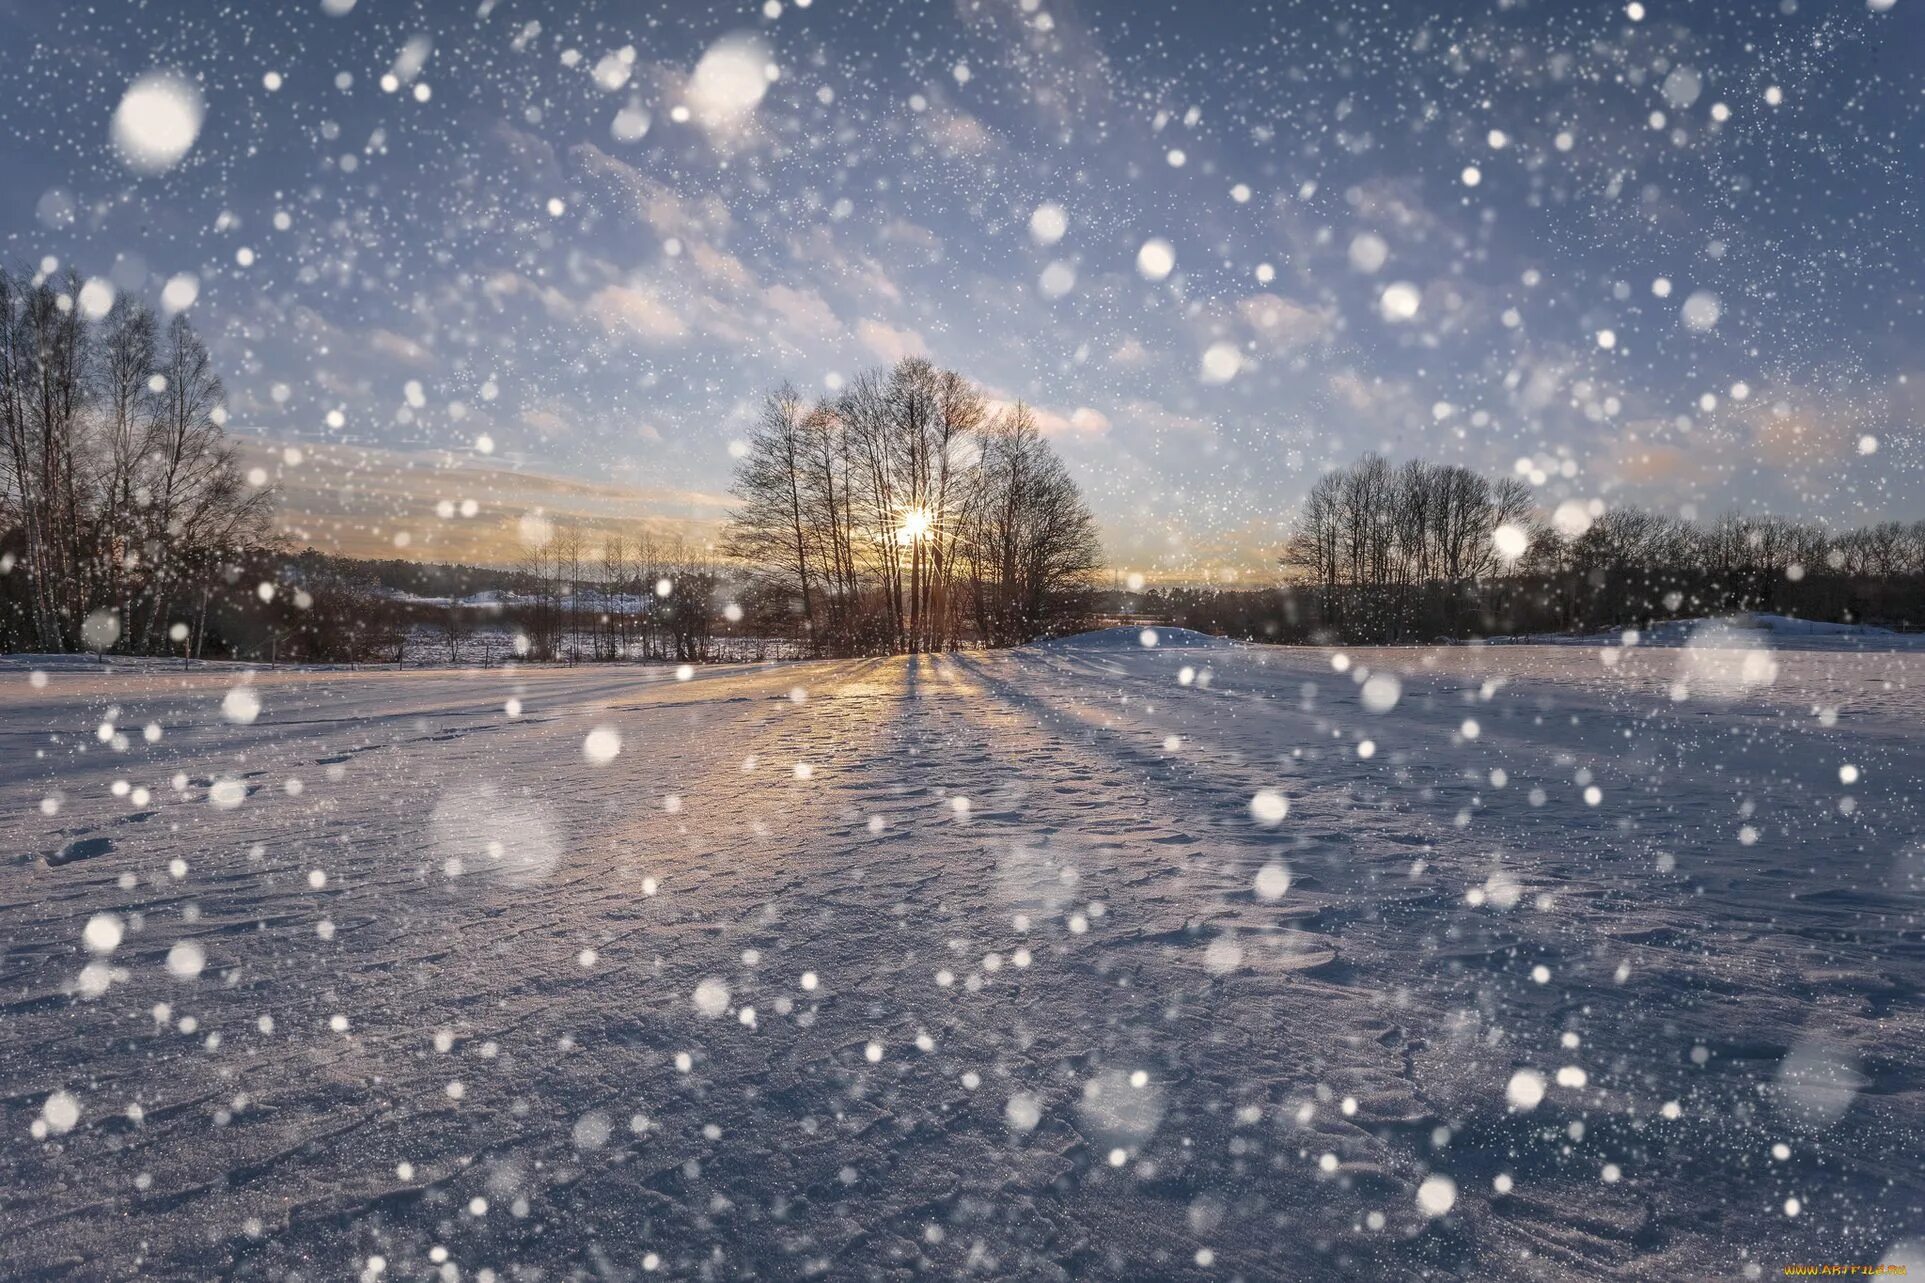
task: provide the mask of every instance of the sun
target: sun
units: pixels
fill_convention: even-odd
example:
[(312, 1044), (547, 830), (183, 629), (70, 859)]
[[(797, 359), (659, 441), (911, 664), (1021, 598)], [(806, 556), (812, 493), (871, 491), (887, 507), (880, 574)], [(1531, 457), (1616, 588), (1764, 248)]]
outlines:
[(906, 543), (913, 543), (928, 537), (933, 529), (933, 519), (929, 510), (923, 507), (915, 507), (905, 510), (897, 534), (900, 541)]

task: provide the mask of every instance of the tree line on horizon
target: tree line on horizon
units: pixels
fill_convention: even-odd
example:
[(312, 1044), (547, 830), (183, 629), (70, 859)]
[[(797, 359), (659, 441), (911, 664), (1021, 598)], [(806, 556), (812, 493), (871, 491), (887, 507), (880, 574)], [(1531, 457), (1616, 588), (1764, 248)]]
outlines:
[(863, 374), (836, 395), (808, 402), (787, 385), (768, 395), (734, 473), (736, 508), (720, 550), (556, 523), (510, 567), (435, 567), (292, 551), (273, 536), (271, 490), (250, 484), (224, 431), (223, 386), (204, 344), (183, 315), (165, 321), (128, 294), (91, 308), (79, 278), (0, 270), (0, 649), (365, 662), (492, 652), (476, 639), (491, 630), (512, 637), (508, 656), (544, 660), (670, 660), (937, 651), (970, 642), (1003, 647), (1086, 626), (1100, 614), (1152, 613), (1188, 626), (1277, 641), (1393, 642), (1636, 626), (1667, 618), (1746, 611), (1925, 627), (1925, 521), (1842, 530), (1770, 517), (1729, 516), (1704, 524), (1631, 507), (1546, 513), (1519, 478), (1490, 479), (1457, 465), (1366, 457), (1320, 477), (1291, 521), (1276, 589), (1097, 593), (1092, 580), (1103, 559), (1094, 518), (1026, 406), (995, 407), (969, 379), (915, 358)]
[(511, 660), (567, 663), (628, 661), (701, 662), (717, 658), (784, 657), (788, 652), (743, 639), (733, 622), (725, 579), (713, 557), (677, 539), (592, 531), (577, 523), (558, 521), (509, 565), (494, 567), (357, 559), (309, 550), (266, 558), (259, 570), (293, 587), (294, 609), (263, 608), (245, 620), (223, 620), (224, 632), (242, 653), (258, 653), (265, 635), (281, 657), (351, 663), (493, 663)]
[(816, 654), (941, 651), (968, 639), (999, 647), (1080, 627), (1090, 616), (1093, 576), (1103, 560), (1095, 520), (1026, 406), (993, 409), (982, 391), (961, 375), (914, 357), (856, 377), (838, 396), (808, 402), (786, 384), (769, 395), (736, 469), (733, 492), (737, 499), (725, 550), (747, 567), (762, 592), (788, 603), (795, 624)]
[[(526, 548), (514, 567), (508, 588), (518, 598), (510, 614), (530, 658), (611, 661), (627, 659), (699, 662), (713, 657), (712, 639), (719, 626), (741, 619), (741, 607), (722, 600), (727, 574), (714, 557), (677, 539), (657, 539), (648, 534), (606, 534), (597, 541), (577, 523), (557, 522), (546, 538)], [(461, 612), (456, 608), (441, 625), (445, 635), (456, 626)]]
[(1925, 521), (1884, 523), (1844, 530), (1779, 518), (1727, 515), (1706, 524), (1626, 505), (1597, 511), (1571, 504), (1546, 514), (1521, 478), (1494, 480), (1460, 466), (1416, 460), (1394, 465), (1378, 455), (1369, 455), (1319, 477), (1294, 516), (1278, 561), (1286, 582), (1274, 591), (1152, 594), (1151, 600), (1176, 622), (1284, 641), (1400, 642), (1642, 626), (1664, 619), (1745, 612), (1773, 612), (1831, 621), (1925, 627)]

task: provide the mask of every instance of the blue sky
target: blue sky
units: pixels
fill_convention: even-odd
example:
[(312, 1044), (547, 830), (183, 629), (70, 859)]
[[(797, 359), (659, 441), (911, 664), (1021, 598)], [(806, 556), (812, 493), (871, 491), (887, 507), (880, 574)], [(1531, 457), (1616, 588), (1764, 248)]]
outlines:
[[(478, 555), (532, 506), (634, 511), (706, 539), (724, 511), (731, 453), (763, 391), (783, 379), (814, 393), (900, 354), (923, 353), (1038, 411), (1099, 513), (1114, 564), (1166, 576), (1264, 575), (1293, 505), (1320, 469), (1373, 449), (1525, 474), (1546, 502), (1639, 503), (1706, 516), (1742, 509), (1841, 522), (1923, 516), (1925, 0), (1756, 3), (1223, 4), (837, 0), (729, 5), (392, 0), (63, 5), (0, 0), (3, 253), (161, 300), (167, 282), (210, 340), (229, 382), (231, 417), (308, 537), (365, 552), (402, 536), (411, 556)], [(179, 158), (132, 152), (115, 112), (156, 74), (202, 116)]]

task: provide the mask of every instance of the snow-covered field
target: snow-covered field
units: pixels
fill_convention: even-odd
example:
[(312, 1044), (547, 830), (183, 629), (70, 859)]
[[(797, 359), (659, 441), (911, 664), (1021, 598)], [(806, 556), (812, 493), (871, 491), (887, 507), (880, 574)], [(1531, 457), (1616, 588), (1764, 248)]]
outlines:
[(0, 672), (0, 1121), (0, 1276), (46, 1278), (1115, 1278), (1758, 1278), (1806, 1263), (1920, 1262), (1925, 1231), (1925, 651), (1796, 648), (1795, 637), (1710, 634), (1682, 647), (1515, 646), (1331, 651), (1232, 646), (1177, 634), (1146, 650), (1132, 630), (999, 654), (730, 668), (410, 672)]

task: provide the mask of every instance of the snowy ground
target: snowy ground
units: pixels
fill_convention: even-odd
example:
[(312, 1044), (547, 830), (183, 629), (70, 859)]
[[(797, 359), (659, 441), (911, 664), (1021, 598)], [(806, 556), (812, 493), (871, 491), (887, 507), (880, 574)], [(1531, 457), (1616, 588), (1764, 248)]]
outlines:
[(565, 1278), (1055, 1278), (1762, 1278), (1795, 1263), (1918, 1261), (1925, 1228), (1925, 818), (1925, 652), (1687, 648), (1485, 647), (1332, 652), (1203, 644), (1179, 635), (1148, 651), (1129, 632), (998, 655), (698, 671), (262, 672), (0, 674), (0, 1125), (0, 1276), (41, 1278), (358, 1277)]

